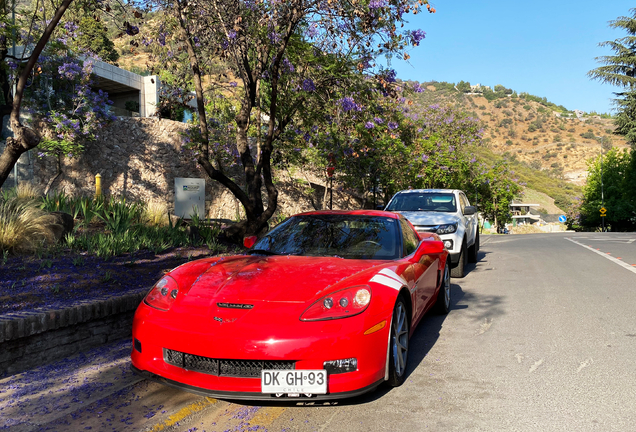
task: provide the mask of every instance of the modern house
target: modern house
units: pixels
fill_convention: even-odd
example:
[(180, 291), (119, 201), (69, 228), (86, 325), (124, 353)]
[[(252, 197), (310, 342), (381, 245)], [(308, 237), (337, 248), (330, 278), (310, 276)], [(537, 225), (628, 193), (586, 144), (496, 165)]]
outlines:
[[(95, 79), (94, 89), (100, 89), (108, 93), (110, 99), (113, 103), (112, 112), (119, 117), (151, 117), (156, 114), (159, 103), (161, 84), (158, 76), (143, 76), (101, 61), (93, 59), (93, 72)], [(16, 164), (12, 173), (5, 183), (5, 187), (12, 187), (22, 180), (32, 180), (33, 156), (30, 151), (22, 155)], [(13, 135), (8, 125), (9, 116), (5, 116), (1, 130), (0, 153), (4, 147), (4, 138)], [(16, 57), (21, 56), (24, 48), (16, 46), (15, 51)]]
[(510, 203), (510, 209), (512, 216), (514, 226), (522, 224), (532, 224), (541, 220), (540, 215), (531, 213), (531, 209), (540, 207), (540, 204), (518, 203)]

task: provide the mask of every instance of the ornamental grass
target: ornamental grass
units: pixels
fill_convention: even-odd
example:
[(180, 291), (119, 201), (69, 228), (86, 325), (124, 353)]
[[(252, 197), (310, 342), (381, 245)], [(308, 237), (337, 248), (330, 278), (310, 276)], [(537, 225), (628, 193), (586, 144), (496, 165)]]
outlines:
[(0, 202), (0, 251), (12, 253), (32, 252), (44, 246), (55, 244), (54, 229), (56, 218), (39, 208), (39, 201), (35, 198), (20, 197), (16, 195), (3, 198)]

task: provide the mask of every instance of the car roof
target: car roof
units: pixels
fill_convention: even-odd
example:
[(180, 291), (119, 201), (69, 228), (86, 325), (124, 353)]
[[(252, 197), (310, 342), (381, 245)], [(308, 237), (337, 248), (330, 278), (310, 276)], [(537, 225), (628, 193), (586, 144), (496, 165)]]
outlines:
[(400, 215), (396, 213), (392, 212), (385, 211), (379, 210), (324, 210), (320, 211), (315, 211), (300, 213), (294, 216), (302, 216), (325, 215), (346, 215), (363, 216), (367, 216), (386, 217), (394, 219), (399, 219)]
[(461, 192), (460, 190), (454, 189), (406, 189), (408, 190), (403, 190), (396, 193), (397, 196), (397, 194), (408, 193), (450, 193)]

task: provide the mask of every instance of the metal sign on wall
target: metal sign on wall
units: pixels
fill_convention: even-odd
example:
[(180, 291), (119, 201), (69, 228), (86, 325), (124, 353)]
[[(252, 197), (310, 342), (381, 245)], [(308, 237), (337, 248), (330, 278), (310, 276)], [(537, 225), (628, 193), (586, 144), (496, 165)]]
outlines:
[(194, 213), (201, 219), (205, 219), (205, 180), (197, 178), (175, 178), (175, 215), (189, 220)]

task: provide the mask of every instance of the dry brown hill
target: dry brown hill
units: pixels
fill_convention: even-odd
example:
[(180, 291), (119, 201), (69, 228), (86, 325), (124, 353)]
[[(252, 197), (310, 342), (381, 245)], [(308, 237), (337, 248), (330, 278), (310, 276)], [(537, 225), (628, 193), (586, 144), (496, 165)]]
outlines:
[(429, 84), (426, 91), (416, 98), (419, 104), (444, 103), (456, 105), (484, 122), (484, 144), (495, 153), (508, 155), (526, 163), (536, 169), (549, 172), (579, 185), (584, 185), (588, 159), (600, 156), (601, 140), (605, 148), (613, 147), (630, 148), (623, 138), (613, 134), (615, 126), (612, 119), (578, 112), (578, 116), (574, 113), (563, 113), (541, 103), (514, 94), (506, 97), (489, 101), (481, 94), (462, 93), (451, 89), (446, 85)]

